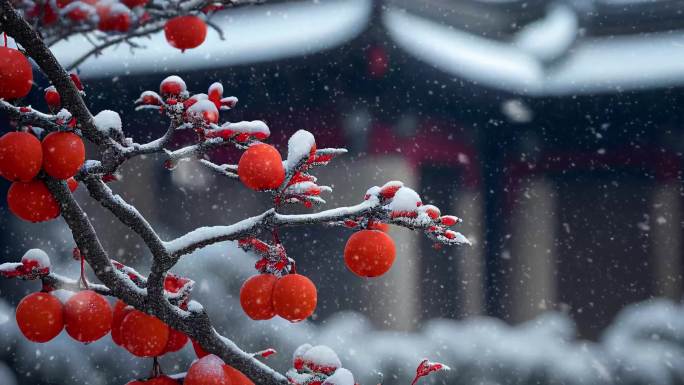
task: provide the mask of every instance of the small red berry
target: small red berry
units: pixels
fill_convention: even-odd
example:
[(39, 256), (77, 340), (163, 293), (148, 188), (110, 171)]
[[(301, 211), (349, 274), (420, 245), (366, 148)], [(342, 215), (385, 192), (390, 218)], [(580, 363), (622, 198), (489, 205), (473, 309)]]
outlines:
[(16, 318), (18, 326), (23, 335), (29, 340), (34, 342), (43, 343), (51, 340), (57, 336), (64, 329), (63, 310), (63, 305), (57, 298), (48, 293), (33, 293), (23, 298), (18, 305), (16, 311)]
[(312, 315), (316, 308), (317, 302), (317, 292), (316, 287), (313, 282), (303, 275), (295, 274), (289, 274), (277, 281), (274, 287), (273, 294), (273, 306), (277, 315), (292, 322), (298, 322), (303, 320)]
[(127, 32), (131, 26), (131, 21), (130, 10), (122, 4), (118, 3), (115, 3), (111, 5), (97, 5), (97, 11), (99, 18), (98, 29), (105, 32)]
[(17, 181), (28, 182), (35, 178), (39, 172), (43, 161), (43, 151), (40, 142), (34, 135), (24, 132), (10, 132), (0, 137), (0, 175), (11, 181)]
[(344, 257), (346, 266), (353, 272), (362, 277), (377, 277), (387, 272), (391, 267), (394, 261), (396, 252), (394, 242), (387, 234), (381, 231), (373, 230), (363, 230), (353, 234), (347, 242), (344, 251)]
[(223, 368), (225, 364), (220, 358), (212, 354), (213, 355), (208, 355), (194, 362), (189, 369), (184, 380), (184, 385), (232, 385), (230, 379), (230, 378)]
[(112, 323), (112, 311), (107, 301), (102, 295), (90, 290), (84, 290), (72, 296), (65, 304), (64, 309), (65, 328), (68, 334), (73, 338), (78, 341), (86, 343), (94, 342), (109, 333)]
[(0, 46), (0, 98), (11, 100), (26, 97), (30, 91), (33, 83), (32, 67), (25, 55), (16, 49)]
[(121, 346), (123, 343), (123, 339), (121, 335), (121, 324), (126, 315), (135, 309), (119, 299), (115, 304), (113, 309), (113, 313), (111, 335), (113, 342), (117, 345)]
[(20, 182), (15, 182), (11, 185), (7, 195), (7, 200), (10, 211), (18, 217), (26, 221), (33, 222), (44, 222), (55, 218), (60, 215), (60, 209), (59, 204), (42, 181), (38, 180), (34, 180), (26, 183)]
[(53, 85), (45, 89), (44, 97), (47, 104), (50, 109), (55, 110), (61, 107), (61, 97), (59, 93)]
[(163, 354), (168, 341), (169, 333), (169, 328), (164, 322), (153, 316), (149, 315), (137, 310), (133, 310), (124, 317), (120, 327), (122, 346), (132, 354), (139, 357), (154, 357)]
[[(167, 98), (172, 96), (176, 97), (187, 90), (187, 87), (183, 79), (176, 75), (172, 75), (164, 79), (160, 84), (160, 93), (163, 97)], [(176, 104), (169, 101), (167, 101), (168, 104)]]
[(169, 335), (167, 343), (164, 350), (164, 354), (167, 353), (176, 352), (182, 349), (187, 343), (189, 339), (186, 334), (182, 332), (169, 327)]
[(229, 365), (225, 364), (223, 367), (224, 371), (229, 378), (231, 385), (254, 385), (254, 383), (240, 371), (236, 369)]
[(272, 146), (260, 143), (251, 146), (244, 152), (240, 159), (238, 166), (238, 175), (241, 181), (249, 188), (259, 191), (276, 189), (281, 185), (285, 177), (285, 172), (280, 153)]
[(273, 294), (274, 286), (278, 280), (273, 274), (260, 274), (251, 277), (244, 283), (240, 291), (240, 303), (245, 313), (254, 320), (267, 320), (275, 317), (275, 311), (273, 305)]
[(173, 18), (167, 21), (164, 28), (165, 36), (170, 45), (183, 51), (187, 49), (196, 48), (204, 42), (207, 34), (207, 25), (201, 18), (191, 15), (186, 15)]
[(85, 147), (82, 139), (76, 134), (69, 132), (54, 132), (49, 134), (44, 138), (42, 143), (43, 155), (43, 168), (47, 174), (58, 179), (67, 179), (74, 176), (83, 164), (85, 160)]

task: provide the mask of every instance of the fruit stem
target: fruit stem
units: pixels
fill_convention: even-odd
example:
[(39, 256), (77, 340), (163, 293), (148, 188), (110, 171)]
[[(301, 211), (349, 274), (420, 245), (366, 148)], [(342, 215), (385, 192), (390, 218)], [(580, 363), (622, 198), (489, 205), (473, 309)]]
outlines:
[(85, 275), (85, 260), (83, 255), (81, 252), (80, 261), (81, 266), (80, 277), (81, 281), (85, 289), (88, 290), (89, 288)]
[(163, 373), (157, 356), (156, 356), (154, 357), (153, 358), (153, 365), (151, 377), (152, 378), (158, 377), (162, 375)]
[(277, 245), (281, 244), (279, 236), (279, 234), (277, 226), (274, 226), (272, 230), (272, 235), (274, 244)]

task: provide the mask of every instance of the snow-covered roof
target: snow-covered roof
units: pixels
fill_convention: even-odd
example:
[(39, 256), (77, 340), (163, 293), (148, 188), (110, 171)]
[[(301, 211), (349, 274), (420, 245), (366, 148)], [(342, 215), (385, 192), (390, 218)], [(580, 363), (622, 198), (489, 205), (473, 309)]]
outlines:
[[(210, 29), (206, 41), (199, 47), (182, 53), (168, 45), (162, 31), (148, 38), (133, 39), (146, 48), (131, 51), (129, 46), (124, 44), (106, 49), (103, 55), (89, 59), (80, 66), (81, 77), (112, 77), (122, 75), (156, 72), (164, 73), (227, 67), (295, 57), (331, 48), (350, 40), (362, 32), (368, 22), (371, 12), (371, 0), (328, 0), (321, 1), (272, 4), (241, 8), (217, 14), (212, 20), (222, 28), (226, 39), (222, 41), (216, 32)], [(77, 36), (55, 45), (53, 50), (59, 61), (66, 66), (72, 63), (92, 47), (83, 36)]]
[[(536, 33), (537, 38), (527, 35), (521, 35), (511, 43), (488, 39), (408, 13), (396, 8), (391, 8), (384, 14), (383, 22), (393, 40), (409, 54), (456, 77), (468, 79), (483, 85), (516, 93), (532, 95), (558, 95), (621, 91), (635, 89), (643, 89), (684, 84), (684, 51), (683, 47), (684, 31), (590, 38), (572, 39), (576, 24), (571, 13), (561, 8), (551, 11), (545, 21), (541, 21), (523, 33)], [(551, 65), (543, 64), (563, 52), (568, 47), (567, 52)]]
[[(575, 12), (566, 5), (552, 5), (544, 18), (528, 25), (516, 34), (510, 42), (491, 39), (392, 7), (384, 9), (382, 20), (390, 39), (410, 55), (455, 77), (470, 80), (482, 85), (518, 94), (537, 96), (599, 93), (684, 85), (684, 42), (684, 31), (593, 37), (578, 37), (580, 28)], [(230, 10), (217, 15), (214, 20), (225, 32), (226, 40), (220, 40), (216, 32), (211, 30), (204, 45), (183, 53), (169, 46), (162, 32), (136, 41), (146, 47), (132, 52), (126, 44), (106, 49), (105, 54), (88, 60), (80, 67), (82, 77), (112, 77), (131, 74), (166, 73), (227, 67), (296, 57), (336, 47), (358, 36), (371, 21), (372, 0), (327, 0), (274, 4)], [(72, 63), (91, 47), (84, 37), (78, 36), (53, 47), (58, 58), (65, 65)]]

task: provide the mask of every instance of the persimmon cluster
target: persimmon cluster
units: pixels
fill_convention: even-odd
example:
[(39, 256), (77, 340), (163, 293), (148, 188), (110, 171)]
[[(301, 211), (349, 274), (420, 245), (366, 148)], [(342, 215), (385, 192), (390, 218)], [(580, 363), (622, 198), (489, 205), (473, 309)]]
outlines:
[[(87, 289), (88, 283), (82, 278), (82, 288), (68, 298), (64, 303), (52, 293), (55, 288), (50, 285), (51, 263), (46, 253), (39, 249), (32, 249), (27, 252), (19, 263), (7, 263), (0, 265), (0, 275), (7, 277), (44, 280), (43, 291), (30, 294), (22, 299), (16, 308), (16, 320), (21, 333), (30, 341), (38, 343), (46, 343), (58, 336), (64, 329), (73, 340), (85, 343), (91, 343), (111, 334), (112, 341), (137, 357), (156, 357), (182, 349), (190, 339), (184, 333), (174, 329), (155, 317), (135, 309), (118, 299), (112, 306), (103, 295)], [(180, 308), (187, 309), (190, 294), (194, 281), (169, 273), (164, 280), (165, 291), (169, 297), (177, 300)], [(144, 383), (149, 384), (179, 384), (174, 380), (158, 372), (150, 379), (134, 381), (128, 384)], [(240, 381), (226, 382), (226, 385), (252, 384), (243, 374), (233, 368), (226, 368), (226, 373)], [(135, 281), (145, 280), (142, 276), (133, 269), (115, 261), (114, 266)], [(210, 382), (194, 381), (191, 376), (185, 383), (189, 384), (206, 385)], [(193, 342), (194, 348), (200, 358), (206, 354)], [(76, 252), (74, 256), (78, 257), (80, 253)]]
[[(348, 238), (343, 254), (346, 267), (355, 274), (364, 278), (372, 278), (381, 276), (390, 270), (396, 258), (396, 245), (387, 232), (389, 223), (415, 229), (424, 229), (428, 236), (440, 243), (448, 243), (468, 242), (460, 234), (447, 228), (461, 222), (457, 217), (442, 214), (436, 206), (423, 204), (418, 193), (397, 181), (391, 181), (382, 186), (369, 189), (363, 199), (377, 203), (378, 209), (369, 211), (358, 217), (347, 219), (339, 224), (358, 230)], [(311, 281), (296, 274), (295, 261), (288, 257), (283, 246), (277, 239), (270, 243), (251, 237), (240, 239), (239, 244), (244, 250), (253, 252), (262, 257), (254, 264), (259, 274), (247, 279), (240, 292), (241, 305), (245, 313), (254, 320), (266, 320), (278, 315), (293, 322), (302, 320), (301, 315), (306, 314), (305, 319), (315, 311), (315, 287)], [(288, 301), (284, 301), (285, 293), (281, 281), (289, 283), (292, 287)], [(286, 302), (300, 313), (292, 314), (278, 305)], [(299, 278), (288, 279), (292, 275)]]
[[(87, 185), (89, 193), (143, 238), (154, 257), (153, 272), (163, 274), (163, 294), (177, 312), (184, 331), (188, 331), (189, 314), (195, 317), (207, 315), (188, 303), (193, 281), (167, 273), (180, 257), (206, 245), (225, 240), (237, 240), (240, 247), (260, 255), (254, 267), (260, 273), (246, 280), (240, 292), (240, 302), (246, 314), (254, 320), (269, 319), (277, 315), (292, 322), (302, 321), (314, 313), (317, 303), (317, 288), (311, 280), (297, 272), (295, 260), (288, 256), (279, 234), (281, 226), (315, 223), (344, 226), (356, 230), (343, 249), (344, 261), (349, 270), (362, 277), (377, 277), (389, 271), (396, 257), (395, 243), (386, 232), (389, 224), (422, 230), (441, 245), (469, 243), (462, 235), (447, 228), (460, 222), (458, 218), (442, 214), (434, 205), (424, 205), (416, 192), (397, 181), (369, 189), (361, 204), (310, 214), (286, 215), (279, 212), (284, 205), (300, 204), (307, 208), (326, 202), (320, 195), (332, 188), (318, 184), (313, 168), (325, 165), (346, 149), (319, 148), (313, 135), (304, 129), (296, 132), (288, 139), (286, 159), (275, 146), (264, 143), (270, 136), (269, 127), (262, 121), (220, 122), (220, 112), (233, 109), (239, 100), (231, 96), (225, 97), (222, 84), (217, 82), (210, 85), (206, 93), (191, 94), (181, 77), (169, 76), (160, 83), (159, 91), (144, 91), (136, 102), (139, 109), (154, 109), (166, 115), (172, 121), (163, 137), (141, 145), (124, 136), (121, 119), (116, 112), (105, 110), (91, 117), (84, 105), (78, 114), (84, 135), (103, 147), (100, 160), (85, 161), (85, 152), (76, 121), (67, 110), (61, 109), (61, 96), (53, 86), (46, 89), (44, 97), (53, 115), (42, 114), (27, 107), (17, 107), (1, 100), (0, 105), (19, 122), (19, 129), (0, 138), (0, 175), (14, 182), (8, 195), (10, 209), (22, 219), (41, 222), (58, 216), (60, 208), (43, 181), (66, 180), (72, 191), (77, 187), (74, 174)], [(107, 286), (87, 284), (83, 270), (85, 256), (76, 248), (75, 258), (80, 259), (82, 268), (80, 284), (51, 274), (47, 257), (35, 253), (22, 259), (22, 263), (0, 265), (0, 274), (7, 277), (43, 280), (43, 290), (23, 299), (17, 310), (17, 321), (22, 332), (30, 341), (47, 342), (64, 330), (75, 340), (87, 343), (100, 339), (110, 332), (114, 342), (138, 357), (156, 357), (182, 348), (189, 340), (185, 334), (170, 327), (153, 313), (173, 324), (174, 317), (165, 318), (157, 311), (136, 303), (137, 310), (120, 300), (111, 305), (103, 295), (113, 294)], [(179, 161), (197, 157), (200, 163), (223, 176), (238, 179), (249, 189), (272, 195), (273, 209), (235, 225), (200, 228), (170, 241), (163, 241), (136, 209), (103, 185), (116, 178), (117, 168), (126, 160), (139, 155), (155, 153), (166, 155), (166, 168), (173, 169)], [(318, 352), (326, 349), (314, 347), (301, 353), (301, 364), (296, 361), (291, 383), (305, 385), (353, 385), (353, 376), (336, 362), (320, 361)], [(183, 384), (197, 385), (251, 383), (238, 371), (228, 366), (216, 356), (208, 355), (193, 341), (199, 360), (189, 368)], [(22, 53), (7, 50), (0, 52), (0, 80), (8, 79), (7, 83), (0, 83), (0, 92), (15, 99), (26, 95), (30, 87), (31, 69)], [(128, 291), (147, 290), (147, 279), (131, 268), (110, 259), (98, 243), (75, 237), (81, 248), (97, 251), (89, 254), (88, 262), (101, 266), (100, 272), (112, 266), (122, 274), (101, 278), (105, 282), (118, 282)], [(238, 164), (214, 164), (206, 154), (214, 148), (232, 146), (242, 152)], [(87, 228), (89, 223), (78, 206), (65, 204), (65, 218), (72, 230)], [(195, 139), (192, 144), (171, 151), (166, 147), (177, 130), (193, 130)], [(155, 370), (149, 378), (131, 383), (172, 384), (178, 381)], [(59, 285), (75, 292), (64, 304), (50, 293)], [(261, 372), (257, 368), (255, 377), (285, 381), (283, 376)], [(71, 78), (77, 90), (84, 90), (76, 75)], [(74, 199), (66, 194), (57, 196), (64, 203)], [(178, 23), (192, 31), (192, 21)], [(41, 187), (40, 192), (28, 189), (33, 183)], [(224, 347), (223, 354), (232, 355), (231, 347)], [(270, 234), (271, 240), (262, 240), (263, 233)], [(202, 330), (192, 336), (198, 337), (209, 331)], [(179, 49), (186, 44), (177, 39)], [(162, 282), (160, 274), (152, 282)], [(97, 241), (95, 233), (88, 236)]]
[[(75, 121), (67, 110), (60, 110), (53, 121), (58, 129), (50, 132), (43, 128), (28, 126), (19, 127), (19, 131), (9, 132), (0, 137), (0, 176), (12, 182), (7, 195), (8, 206), (11, 212), (21, 219), (32, 222), (42, 222), (57, 218), (60, 213), (59, 205), (39, 177), (41, 171), (54, 178), (68, 181), (69, 188), (73, 191), (77, 188), (78, 184), (73, 178), (85, 161), (85, 147), (83, 141), (74, 128)], [(15, 49), (0, 46), (0, 98), (15, 100), (25, 97), (30, 91), (33, 77), (31, 66), (23, 53)], [(28, 114), (34, 111), (29, 107), (19, 107), (20, 114)], [(50, 97), (54, 98), (53, 90), (50, 90)], [(74, 74), (74, 82), (79, 80)]]
[[(165, 17), (169, 12), (161, 12), (157, 7), (148, 7), (150, 0), (44, 0), (30, 1), (19, 2), (19, 6), (23, 11), (27, 19), (41, 24), (44, 29), (48, 30), (52, 29), (68, 31), (73, 30), (79, 30), (85, 32), (96, 30), (110, 34), (126, 34), (137, 30), (159, 20), (160, 16)], [(222, 8), (222, 4), (208, 4), (200, 10), (193, 10), (197, 14), (190, 14), (172, 17), (167, 20), (164, 26), (165, 36), (170, 45), (183, 51), (200, 46), (205, 40), (207, 33), (207, 24), (200, 15), (208, 14)]]
[(177, 75), (172, 75), (161, 81), (158, 93), (150, 90), (144, 91), (136, 101), (137, 109), (155, 109), (163, 112), (176, 123), (179, 128), (192, 127), (197, 134), (200, 141), (210, 139), (231, 141), (245, 145), (249, 145), (255, 140), (265, 140), (271, 135), (267, 126), (261, 121), (230, 123), (225, 123), (219, 126), (220, 111), (229, 111), (237, 105), (238, 99), (233, 96), (223, 97), (224, 89), (221, 83), (215, 82), (210, 85), (206, 93), (191, 94), (188, 90), (185, 81)]

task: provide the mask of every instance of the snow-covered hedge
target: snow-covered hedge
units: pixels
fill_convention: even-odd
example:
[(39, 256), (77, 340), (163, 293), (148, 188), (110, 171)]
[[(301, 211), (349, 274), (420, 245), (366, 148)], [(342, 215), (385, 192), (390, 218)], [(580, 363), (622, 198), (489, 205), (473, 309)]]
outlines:
[[(254, 323), (241, 312), (237, 296), (242, 281), (253, 273), (253, 258), (229, 244), (224, 243), (210, 247), (183, 261), (176, 269), (198, 281), (194, 295), (206, 305), (215, 324), (224, 328), (220, 331), (248, 350), (257, 351), (273, 346), (279, 353), (265, 360), (283, 372), (291, 366), (291, 353), (302, 343), (325, 344), (336, 351), (345, 367), (351, 370), (360, 385), (380, 384), (379, 372), (383, 373), (382, 385), (408, 385), (418, 362), (425, 357), (450, 365), (453, 370), (421, 380), (420, 384), (573, 384), (596, 385), (622, 384), (637, 385), (684, 384), (684, 305), (665, 300), (654, 300), (633, 305), (624, 309), (596, 343), (576, 339), (575, 325), (567, 315), (551, 311), (525, 324), (510, 326), (494, 318), (478, 317), (460, 321), (437, 319), (425, 323), (422, 329), (414, 333), (400, 333), (376, 330), (362, 314), (349, 312), (339, 313), (319, 324), (309, 322), (294, 324), (278, 319)], [(13, 309), (4, 302), (0, 302), (0, 361), (0, 384), (55, 384), (122, 385), (133, 378), (146, 376), (152, 363), (131, 356), (106, 338), (87, 346), (75, 342), (63, 334), (47, 344), (33, 344), (20, 337), (14, 320)], [(162, 358), (162, 367), (168, 372), (182, 372), (194, 355), (189, 343), (181, 352)]]

